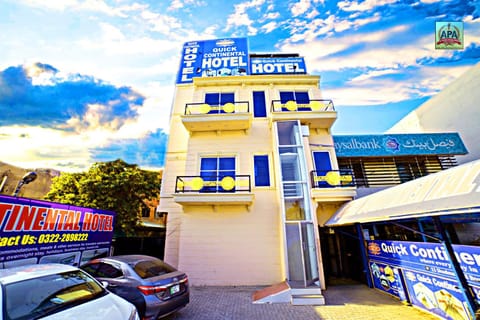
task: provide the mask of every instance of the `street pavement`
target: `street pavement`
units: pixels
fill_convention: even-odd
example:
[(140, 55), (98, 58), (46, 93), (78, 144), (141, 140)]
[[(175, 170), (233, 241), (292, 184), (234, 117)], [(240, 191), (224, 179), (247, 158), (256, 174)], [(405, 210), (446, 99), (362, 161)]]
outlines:
[(292, 320), (298, 319), (307, 320), (316, 320), (320, 319), (331, 320), (413, 320), (417, 319), (438, 320), (438, 318), (417, 308), (405, 305), (395, 298), (362, 284), (348, 285), (337, 285), (328, 287), (323, 293), (327, 304), (320, 306), (294, 306), (288, 303), (264, 304), (252, 304), (252, 294), (263, 287), (207, 287), (195, 286), (191, 287), (190, 303), (183, 309), (164, 319), (171, 320), (191, 319), (202, 320)]

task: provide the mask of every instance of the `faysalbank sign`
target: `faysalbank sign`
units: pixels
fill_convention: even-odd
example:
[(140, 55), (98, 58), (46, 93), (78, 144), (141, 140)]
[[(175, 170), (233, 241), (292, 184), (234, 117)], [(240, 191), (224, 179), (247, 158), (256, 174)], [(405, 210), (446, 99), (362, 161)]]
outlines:
[(460, 137), (457, 133), (433, 133), (429, 134), (399, 134), (377, 135), (357, 135), (333, 136), (335, 150), (337, 157), (385, 156), (416, 155), (445, 155), (466, 154), (467, 151)]

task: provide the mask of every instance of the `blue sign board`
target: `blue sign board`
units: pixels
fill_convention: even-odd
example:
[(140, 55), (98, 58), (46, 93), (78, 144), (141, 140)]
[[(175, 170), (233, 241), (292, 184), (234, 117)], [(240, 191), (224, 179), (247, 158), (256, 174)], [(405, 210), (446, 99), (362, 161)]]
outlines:
[(295, 73), (302, 74), (306, 74), (306, 68), (305, 63), (303, 57), (273, 57), (271, 58), (252, 58), (250, 61), (250, 74), (254, 75), (267, 74), (290, 74)]
[(194, 77), (227, 76), (246, 75), (249, 69), (248, 64), (248, 43), (247, 38), (230, 38), (224, 39), (198, 41), (193, 41), (185, 43), (182, 50), (182, 54), (179, 71), (177, 77), (177, 84), (187, 83), (191, 83)]
[(44, 201), (0, 195), (0, 268), (4, 268), (22, 264), (31, 264), (53, 262), (74, 265), (80, 265), (95, 257), (108, 256), (110, 251), (115, 216), (114, 212)]
[[(440, 316), (445, 319), (470, 319), (466, 298), (460, 288), (454, 269), (444, 246), (438, 243), (431, 243), (396, 241), (375, 241), (367, 241), (369, 264), (375, 287), (384, 291), (399, 296), (402, 300), (402, 294), (406, 294), (412, 304)], [(467, 280), (468, 284), (475, 293), (477, 301), (480, 301), (480, 247), (461, 245), (453, 245), (455, 256)]]
[(333, 136), (335, 150), (337, 157), (357, 157), (380, 156), (420, 155), (451, 155), (466, 154), (467, 151), (460, 137), (457, 133), (430, 133), (428, 134), (397, 134), (375, 135), (357, 135)]

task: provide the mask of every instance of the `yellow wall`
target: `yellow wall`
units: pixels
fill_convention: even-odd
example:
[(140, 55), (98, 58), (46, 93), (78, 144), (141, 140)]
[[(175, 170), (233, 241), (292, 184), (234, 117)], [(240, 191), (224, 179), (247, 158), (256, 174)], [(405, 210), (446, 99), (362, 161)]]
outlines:
[[(311, 99), (321, 99), (318, 76), (249, 76), (245, 77), (206, 78), (195, 79), (193, 84), (178, 85), (171, 115), (170, 135), (163, 176), (159, 211), (168, 212), (165, 261), (188, 273), (192, 285), (267, 285), (285, 280), (286, 275), (284, 252), (283, 225), (280, 195), (276, 180), (279, 175), (272, 135), (272, 125), (269, 118), (270, 104), (272, 100), (279, 100), (279, 90), (308, 90)], [(181, 206), (174, 201), (175, 180), (177, 176), (199, 175), (200, 157), (211, 156), (236, 156), (236, 174), (251, 176), (254, 199), (252, 206)], [(253, 118), (251, 128), (246, 131), (198, 132), (189, 133), (182, 124), (181, 117), (184, 113), (186, 103), (201, 103), (206, 92), (235, 92), (235, 101), (249, 101), (250, 111), (253, 115), (253, 104), (252, 91), (265, 91), (268, 118)], [(254, 154), (269, 154), (271, 187), (254, 188), (254, 169), (253, 158)], [(332, 145), (330, 149), (333, 153), (333, 144), (329, 130), (313, 130), (309, 138), (311, 142)], [(310, 147), (306, 147), (307, 159), (310, 155)], [(337, 166), (332, 153), (332, 166)], [(313, 170), (311, 160), (308, 164), (309, 170)]]

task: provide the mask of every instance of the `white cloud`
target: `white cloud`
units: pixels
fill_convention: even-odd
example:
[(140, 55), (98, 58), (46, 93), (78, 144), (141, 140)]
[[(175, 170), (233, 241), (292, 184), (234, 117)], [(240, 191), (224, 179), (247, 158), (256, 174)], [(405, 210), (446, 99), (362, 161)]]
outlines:
[(227, 31), (234, 27), (239, 27), (243, 26), (247, 27), (248, 33), (250, 35), (256, 35), (258, 31), (254, 26), (253, 28), (253, 22), (248, 15), (247, 10), (253, 8), (257, 9), (258, 8), (265, 3), (265, 0), (252, 0), (246, 2), (240, 3), (235, 5), (235, 12), (229, 15), (227, 19), (227, 24), (224, 30)]
[(70, 170), (80, 169), (78, 171), (86, 169), (91, 165), (89, 147), (95, 147), (102, 143), (103, 139), (101, 135), (91, 137), (81, 134), (69, 134), (68, 132), (38, 127), (30, 127), (13, 126), (9, 127), (1, 127), (2, 135), (9, 138), (0, 139), (0, 147), (2, 150), (2, 157), (7, 162), (25, 168), (49, 167), (64, 170), (59, 164), (67, 164)]
[(172, 1), (171, 1), (170, 5), (167, 10), (170, 11), (177, 10), (185, 7), (190, 5), (199, 6), (203, 6), (207, 4), (203, 1), (193, 0), (174, 0)]
[(381, 6), (382, 6), (395, 3), (399, 0), (366, 0), (361, 2), (355, 1), (350, 1), (347, 0), (343, 1), (339, 1), (337, 4), (338, 8), (344, 11), (369, 11)]
[(276, 29), (278, 26), (279, 25), (275, 22), (269, 22), (261, 27), (262, 31), (265, 33), (269, 33)]
[(311, 5), (311, 1), (309, 0), (300, 0), (300, 1), (292, 5), (290, 9), (293, 17), (295, 17), (299, 16), (303, 14), (308, 10), (310, 9)]
[(147, 8), (149, 6), (136, 3), (131, 5), (114, 7), (109, 6), (105, 1), (101, 0), (52, 0), (48, 1), (40, 0), (17, 0), (26, 5), (50, 10), (61, 11), (72, 10), (83, 11), (100, 12), (111, 16), (128, 17), (128, 12), (140, 10)]
[(386, 69), (382, 70), (376, 70), (368, 72), (356, 77), (351, 79), (351, 82), (360, 82), (365, 81), (371, 78), (377, 77), (385, 75), (397, 74), (399, 71), (395, 69)]

